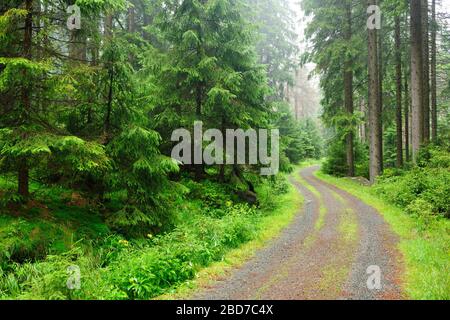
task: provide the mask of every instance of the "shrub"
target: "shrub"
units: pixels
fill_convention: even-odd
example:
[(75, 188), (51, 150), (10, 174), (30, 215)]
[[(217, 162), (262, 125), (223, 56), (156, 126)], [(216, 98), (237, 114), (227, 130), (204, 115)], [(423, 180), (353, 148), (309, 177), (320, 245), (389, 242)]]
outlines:
[(166, 292), (170, 288), (181, 282), (193, 278), (197, 269), (221, 258), (226, 251), (254, 238), (256, 230), (254, 221), (256, 214), (254, 210), (242, 204), (229, 207), (227, 214), (221, 219), (206, 217), (199, 217), (167, 234), (155, 237), (152, 241), (153, 245), (136, 251), (126, 251), (110, 266), (110, 282), (116, 285), (118, 291), (123, 292), (129, 299), (148, 299)]
[[(327, 156), (326, 160), (323, 164), (322, 169), (323, 172), (332, 175), (339, 176), (343, 176), (347, 175), (348, 171), (348, 167), (346, 161), (346, 150), (344, 142), (336, 138), (330, 141), (329, 146), (327, 152)], [(367, 146), (363, 144), (359, 143), (355, 141), (354, 147), (355, 157), (355, 175), (358, 176), (369, 178), (369, 164), (367, 154)]]
[(424, 231), (428, 229), (435, 219), (437, 217), (433, 213), (433, 207), (430, 203), (425, 200), (419, 198), (411, 202), (406, 208), (406, 213), (407, 213), (415, 217), (417, 222), (418, 228), (419, 230)]
[(422, 208), (426, 202), (430, 207), (431, 212), (447, 217), (450, 215), (450, 176), (449, 157), (450, 153), (438, 148), (429, 147), (424, 149), (421, 153), (418, 159), (418, 166), (408, 171), (394, 170), (387, 171), (379, 179), (375, 186), (375, 190), (392, 203), (402, 207), (407, 207), (411, 205), (410, 212), (415, 212), (414, 208), (420, 204)]

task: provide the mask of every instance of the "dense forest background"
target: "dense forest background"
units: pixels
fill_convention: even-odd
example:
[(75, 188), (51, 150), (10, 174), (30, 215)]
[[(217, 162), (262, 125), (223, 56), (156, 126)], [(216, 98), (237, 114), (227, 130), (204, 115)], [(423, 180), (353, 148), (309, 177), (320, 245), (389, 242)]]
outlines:
[[(77, 259), (84, 276), (91, 274), (95, 278), (77, 297), (117, 297), (139, 298), (157, 295), (178, 282), (191, 278), (197, 268), (220, 258), (227, 249), (254, 237), (259, 220), (282, 202), (277, 195), (285, 194), (288, 187), (283, 177), (260, 177), (258, 165), (183, 165), (170, 158), (172, 148), (171, 133), (178, 128), (193, 130), (194, 121), (203, 121), (203, 129), (276, 128), (281, 131), (280, 169), (288, 173), (301, 160), (321, 157), (321, 139), (317, 120), (295, 117), (286, 99), (288, 87), (294, 87), (295, 72), (299, 67), (298, 41), (295, 31), (296, 19), (287, 1), (196, 1), (121, 1), (76, 1), (80, 11), (81, 29), (68, 28), (68, 24), (75, 22), (66, 11), (75, 1), (2, 1), (0, 25), (0, 93), (1, 97), (0, 138), (2, 181), (1, 202), (4, 209), (0, 264), (2, 268), (1, 294), (7, 297), (70, 297), (72, 293), (59, 279), (67, 277), (65, 267)], [(104, 267), (117, 270), (102, 286), (95, 285)], [(57, 287), (42, 280), (49, 269), (56, 275), (47, 281), (57, 281)], [(143, 265), (155, 271), (130, 276)], [(19, 274), (32, 267), (31, 276), (24, 279)], [(53, 254), (60, 263), (48, 261)], [(112, 279), (123, 278), (122, 285)]]
[[(438, 0), (400, 0), (305, 0), (300, 3), (282, 0), (3, 0), (0, 9), (0, 298), (48, 298), (145, 299), (169, 292), (178, 284), (194, 277), (198, 269), (222, 258), (226, 251), (254, 238), (263, 228), (277, 220), (276, 214), (295, 201), (286, 177), (304, 160), (325, 158), (322, 170), (331, 175), (357, 177), (374, 186), (393, 203), (407, 208), (409, 213), (442, 218), (450, 213), (450, 16)], [(280, 129), (280, 175), (260, 177), (261, 165), (183, 164), (171, 159), (173, 130), (181, 128), (193, 129), (194, 121), (202, 121), (205, 129)], [(72, 291), (65, 284), (67, 266), (79, 265), (83, 276), (83, 290)], [(367, 5), (380, 5), (382, 16), (382, 29), (367, 29)], [(68, 28), (73, 21), (67, 8), (75, 4), (80, 8), (81, 29)], [(298, 24), (304, 26), (304, 43), (300, 45)]]
[[(375, 1), (363, 2), (357, 5), (351, 1), (303, 1), (303, 9), (312, 18), (305, 33), (311, 42), (310, 47), (304, 55), (304, 60), (315, 62), (317, 66), (316, 71), (321, 77), (323, 116), (324, 123), (332, 129), (334, 138), (326, 171), (330, 173), (353, 176), (358, 175), (370, 178), (371, 182), (386, 168), (401, 168), (410, 163), (415, 163), (422, 147), (433, 145), (448, 146), (448, 115), (449, 93), (448, 50), (449, 34), (448, 15), (445, 1)], [(378, 5), (380, 16), (379, 27), (371, 29), (363, 28), (368, 16), (360, 13), (367, 11), (368, 5)], [(377, 11), (368, 9), (373, 18)]]
[(10, 194), (16, 201), (29, 197), (30, 177), (43, 183), (68, 187), (81, 193), (97, 203), (103, 203), (112, 197), (120, 198), (122, 207), (110, 217), (110, 223), (125, 228), (132, 226), (143, 228), (158, 226), (170, 222), (170, 204), (181, 193), (175, 180), (180, 174), (192, 172), (196, 181), (211, 177), (228, 182), (232, 177), (247, 185), (250, 192), (255, 191), (243, 173), (253, 174), (257, 168), (236, 166), (211, 166), (208, 173), (203, 165), (180, 166), (169, 158), (174, 143), (170, 141), (173, 130), (185, 127), (192, 129), (194, 121), (204, 121), (204, 130), (217, 127), (224, 132), (225, 128), (280, 128), (282, 136), (281, 168), (286, 171), (290, 164), (311, 157), (317, 157), (320, 152), (318, 134), (313, 121), (296, 122), (284, 98), (287, 85), (292, 84), (298, 51), (288, 4), (276, 1), (241, 2), (237, 1), (141, 1), (95, 1), (77, 2), (81, 9), (81, 29), (69, 30), (66, 25), (66, 8), (71, 2), (31, 1), (24, 4), (11, 2), (4, 5), (2, 20), (2, 167), (5, 172), (16, 172), (18, 191)]

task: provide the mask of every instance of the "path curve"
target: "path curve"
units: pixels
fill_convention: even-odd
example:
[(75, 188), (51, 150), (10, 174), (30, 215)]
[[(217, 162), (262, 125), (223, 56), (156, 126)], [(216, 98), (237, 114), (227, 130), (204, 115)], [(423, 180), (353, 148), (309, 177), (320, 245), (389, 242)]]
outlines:
[[(314, 173), (320, 167), (314, 166), (300, 170), (299, 176), (290, 179), (305, 199), (303, 208), (288, 227), (284, 229), (279, 237), (257, 252), (254, 258), (222, 278), (217, 280), (194, 296), (194, 299), (225, 300), (338, 299), (402, 299), (401, 287), (402, 257), (397, 248), (398, 238), (377, 211), (352, 195), (315, 177)], [(380, 271), (380, 289), (375, 278)]]

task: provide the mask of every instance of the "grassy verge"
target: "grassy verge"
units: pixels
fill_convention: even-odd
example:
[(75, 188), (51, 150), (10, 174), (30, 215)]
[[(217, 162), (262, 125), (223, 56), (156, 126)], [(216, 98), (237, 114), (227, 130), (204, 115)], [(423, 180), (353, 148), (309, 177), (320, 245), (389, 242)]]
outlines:
[(403, 280), (405, 293), (412, 299), (450, 299), (450, 221), (443, 219), (439, 219), (431, 226), (425, 230), (419, 225), (420, 221), (411, 216), (405, 214), (401, 208), (389, 204), (378, 196), (371, 187), (363, 186), (356, 182), (348, 179), (334, 177), (318, 172), (317, 177), (327, 182), (337, 186), (361, 199), (361, 200), (377, 209), (400, 237), (400, 242), (399, 247), (404, 256), (406, 269)]
[(257, 223), (257, 236), (252, 240), (226, 253), (221, 261), (213, 263), (207, 267), (199, 270), (194, 279), (183, 283), (169, 292), (156, 298), (161, 300), (184, 299), (188, 298), (198, 291), (198, 289), (204, 287), (219, 278), (228, 275), (234, 269), (240, 266), (253, 257), (258, 249), (260, 249), (267, 245), (268, 241), (276, 237), (292, 220), (298, 212), (303, 202), (303, 199), (291, 184), (287, 193), (279, 197), (275, 209), (262, 217)]
[(302, 185), (312, 193), (318, 200), (320, 205), (319, 210), (319, 215), (314, 227), (317, 232), (324, 226), (325, 222), (325, 218), (327, 213), (327, 209), (324, 204), (324, 201), (322, 195), (318, 190), (308, 183), (301, 177), (299, 172), (303, 168), (319, 164), (320, 162), (317, 160), (308, 160), (297, 167), (295, 171), (294, 178), (295, 181)]
[[(190, 191), (189, 196), (176, 205), (177, 215), (176, 225), (170, 230), (156, 234), (149, 233), (145, 238), (127, 238), (109, 229), (103, 222), (99, 213), (91, 212), (88, 204), (77, 203), (69, 205), (72, 201), (70, 191), (40, 187), (36, 200), (17, 207), (18, 213), (5, 207), (6, 212), (0, 212), (0, 299), (142, 299), (183, 297), (187, 295), (204, 282), (218, 276), (247, 260), (270, 239), (276, 236), (292, 219), (302, 203), (298, 193), (283, 177), (272, 180), (264, 181), (256, 185), (260, 202), (260, 208), (253, 207), (239, 201), (227, 186), (208, 180), (198, 183), (188, 180), (183, 182)], [(80, 269), (80, 290), (70, 290), (67, 286), (68, 268), (74, 266)]]

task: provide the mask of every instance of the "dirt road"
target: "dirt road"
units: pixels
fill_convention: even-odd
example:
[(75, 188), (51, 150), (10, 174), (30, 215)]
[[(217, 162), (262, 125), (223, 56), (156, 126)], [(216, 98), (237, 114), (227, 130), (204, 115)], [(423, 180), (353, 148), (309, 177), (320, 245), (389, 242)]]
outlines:
[(277, 239), (273, 240), (267, 247), (259, 251), (254, 258), (222, 279), (218, 280), (195, 296), (195, 299), (359, 299), (401, 299), (400, 278), (402, 270), (401, 253), (396, 249), (398, 239), (377, 211), (346, 192), (315, 177), (314, 172), (319, 168), (315, 166), (304, 169), (292, 181), (305, 200), (303, 208), (292, 222)]

